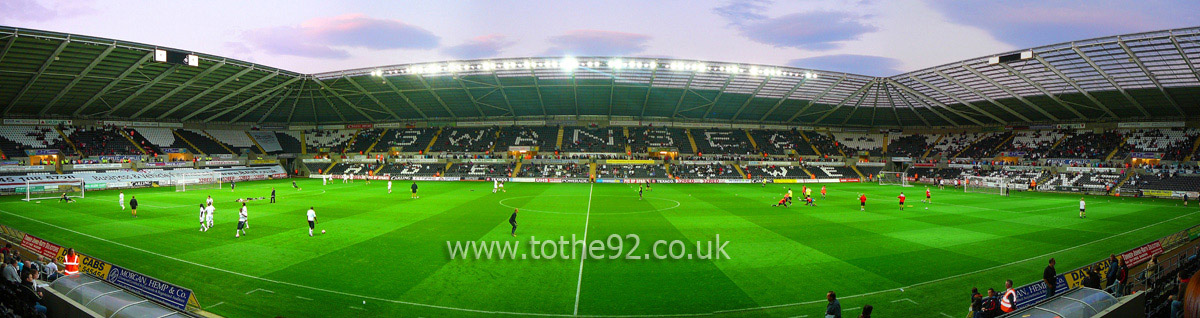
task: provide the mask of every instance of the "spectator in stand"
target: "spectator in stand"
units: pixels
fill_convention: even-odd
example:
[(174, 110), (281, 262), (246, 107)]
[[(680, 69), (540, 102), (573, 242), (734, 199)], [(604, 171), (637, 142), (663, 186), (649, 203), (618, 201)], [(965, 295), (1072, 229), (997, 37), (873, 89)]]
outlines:
[(1127, 287), (1126, 285), (1127, 279), (1128, 269), (1124, 258), (1119, 258), (1117, 263), (1116, 282), (1112, 287), (1111, 293), (1116, 297), (1120, 297), (1124, 295), (1124, 291)]
[(47, 314), (47, 308), (40, 303), (42, 296), (42, 292), (38, 291), (35, 282), (38, 277), (38, 271), (27, 271), (22, 275), (23, 279), (20, 283), (20, 287), (21, 298), (28, 304), (33, 307), (35, 311), (43, 315)]
[(61, 275), (61, 272), (58, 267), (56, 263), (52, 260), (47, 261), (43, 256), (41, 259), (45, 264), (42, 269), (42, 274), (43, 280), (49, 282), (53, 281)]
[(3, 269), (3, 277), (6, 282), (10, 284), (15, 285), (20, 283), (20, 277), (18, 273), (17, 264), (17, 260), (14, 258), (8, 258), (5, 263)]
[(1055, 258), (1049, 258), (1048, 266), (1044, 269), (1043, 276), (1043, 280), (1045, 284), (1046, 288), (1046, 299), (1050, 298), (1054, 296), (1056, 291), (1056, 271), (1054, 267), (1056, 263)]
[(1118, 259), (1114, 254), (1110, 254), (1109, 263), (1109, 269), (1106, 274), (1106, 279), (1105, 286), (1112, 287), (1116, 282), (1116, 278), (1118, 270), (1117, 265), (1119, 263)]

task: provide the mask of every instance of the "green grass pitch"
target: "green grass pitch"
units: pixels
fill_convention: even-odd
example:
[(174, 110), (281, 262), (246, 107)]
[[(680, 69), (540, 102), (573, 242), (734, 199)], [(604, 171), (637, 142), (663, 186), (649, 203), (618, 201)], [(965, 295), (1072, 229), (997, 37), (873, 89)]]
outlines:
[[(93, 191), (76, 203), (24, 202), (13, 196), (0, 198), (0, 223), (140, 272), (193, 289), (206, 310), (229, 317), (301, 316), (480, 316), (492, 314), (573, 316), (716, 314), (737, 317), (823, 315), (825, 292), (835, 290), (841, 297), (845, 316), (856, 316), (861, 305), (871, 303), (881, 317), (962, 317), (971, 287), (1001, 289), (1005, 278), (1021, 284), (1037, 280), (1049, 256), (1058, 258), (1060, 273), (1200, 223), (1200, 208), (1180, 206), (1178, 201), (1088, 196), (1088, 219), (1077, 218), (1079, 194), (1015, 193), (1010, 197), (934, 189), (934, 204), (921, 203), (924, 188), (857, 184), (828, 184), (829, 198), (816, 200), (816, 206), (771, 207), (790, 186), (799, 195), (800, 184), (657, 184), (639, 201), (635, 184), (508, 184), (506, 193), (492, 194), (490, 182), (420, 182), (420, 199), (409, 199), (408, 182), (395, 182), (395, 193), (387, 194), (384, 182), (321, 185), (319, 180), (299, 179), (302, 190), (293, 190), (289, 180), (241, 182), (234, 193), (229, 188), (178, 193), (172, 188), (125, 190), (142, 203), (136, 220), (117, 206), (117, 191)], [(640, 236), (639, 255), (655, 240), (708, 241), (720, 234), (730, 259), (710, 260), (546, 259), (450, 260), (446, 241), (523, 241), (585, 235), (588, 240), (606, 240), (611, 234)], [(235, 238), (237, 198), (267, 196), (271, 187), (278, 189), (278, 204), (255, 201), (249, 204), (250, 226), (247, 237)], [(208, 194), (217, 200), (216, 226), (208, 232), (199, 232), (198, 206)], [(322, 235), (309, 238), (304, 213), (309, 206), (315, 206)], [(509, 236), (511, 207), (520, 207), (518, 238)], [(895, 197), (903, 190), (911, 207), (899, 212)], [(856, 193), (868, 194), (867, 212), (859, 212)]]

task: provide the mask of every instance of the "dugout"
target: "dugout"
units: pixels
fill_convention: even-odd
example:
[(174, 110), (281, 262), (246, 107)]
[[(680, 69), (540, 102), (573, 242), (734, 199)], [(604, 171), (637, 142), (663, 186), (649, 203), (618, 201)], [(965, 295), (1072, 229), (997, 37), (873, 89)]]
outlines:
[[(1130, 317), (1128, 316), (1103, 316), (1099, 314), (1108, 310), (1112, 307), (1125, 307), (1116, 305), (1129, 303), (1130, 298), (1134, 300), (1135, 296), (1128, 296), (1120, 300), (1101, 290), (1089, 288), (1080, 288), (1071, 290), (1031, 306), (1019, 309), (1002, 317), (1041, 318), (1078, 318), (1101, 317)], [(1141, 307), (1135, 312), (1144, 313), (1144, 296)]]

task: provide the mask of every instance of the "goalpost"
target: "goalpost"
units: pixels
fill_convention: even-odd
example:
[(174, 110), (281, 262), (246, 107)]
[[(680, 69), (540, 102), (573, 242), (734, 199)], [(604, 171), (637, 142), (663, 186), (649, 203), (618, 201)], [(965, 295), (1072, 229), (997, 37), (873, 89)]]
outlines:
[(219, 189), (223, 188), (223, 182), (219, 173), (215, 172), (194, 172), (175, 175), (171, 176), (171, 183), (175, 185), (177, 192), (182, 192), (198, 190)]
[(1007, 179), (1000, 177), (966, 176), (964, 179), (964, 192), (969, 193), (974, 193), (993, 194), (1007, 196), (1009, 189), (1009, 184)]
[(81, 180), (42, 181), (32, 181), (26, 180), (23, 188), (19, 188), (16, 190), (25, 192), (26, 196), (23, 200), (27, 201), (56, 199), (60, 199), (65, 194), (70, 198), (85, 198), (85, 183)]
[(879, 185), (899, 185), (905, 187), (913, 187), (908, 182), (907, 176), (907, 172), (882, 171), (878, 173)]

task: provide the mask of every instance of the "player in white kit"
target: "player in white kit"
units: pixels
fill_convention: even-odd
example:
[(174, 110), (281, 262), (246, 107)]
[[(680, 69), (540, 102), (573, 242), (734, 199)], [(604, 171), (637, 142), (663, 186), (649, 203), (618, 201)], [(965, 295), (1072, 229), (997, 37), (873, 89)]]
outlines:
[(1082, 218), (1086, 218), (1085, 205), (1085, 203), (1084, 198), (1081, 198), (1079, 204), (1079, 217)]
[(125, 199), (125, 197), (122, 190), (119, 194), (119, 197), (118, 202), (122, 210), (126, 209), (125, 208), (125, 203), (124, 205)]
[(494, 179), (493, 182), (493, 193), (497, 193), (499, 188), (499, 183), (498, 179)]
[(246, 203), (244, 203), (240, 210), (239, 214), (238, 223), (237, 229), (235, 233), (235, 238), (240, 236), (246, 234), (245, 229), (249, 227), (247, 226), (248, 218), (248, 213)]
[(211, 203), (206, 207), (205, 222), (207, 223), (207, 227), (205, 228), (205, 232), (212, 227), (213, 227), (214, 223), (213, 221), (214, 217), (215, 208)]
[(387, 183), (387, 191), (390, 195), (392, 192), (392, 181), (389, 179)]
[(202, 232), (207, 230), (206, 216), (207, 212), (207, 211), (204, 204), (200, 204), (199, 213), (200, 231)]

